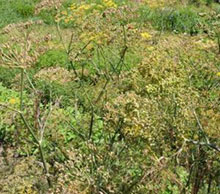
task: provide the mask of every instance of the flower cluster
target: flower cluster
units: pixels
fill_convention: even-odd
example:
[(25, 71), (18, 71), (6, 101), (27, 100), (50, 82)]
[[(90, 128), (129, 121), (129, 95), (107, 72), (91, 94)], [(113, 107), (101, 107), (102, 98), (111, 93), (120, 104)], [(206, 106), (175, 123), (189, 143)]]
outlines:
[(112, 0), (103, 0), (103, 5), (108, 8), (117, 8), (117, 4)]
[(13, 105), (19, 103), (19, 99), (17, 98), (12, 98), (9, 100), (9, 104)]
[(84, 3), (78, 4), (74, 3), (66, 10), (59, 12), (56, 17), (56, 22), (65, 21), (63, 22), (67, 24), (73, 22), (77, 24), (79, 24), (83, 21), (84, 17), (90, 14), (94, 15), (96, 13), (100, 11), (103, 11), (109, 8), (117, 8), (117, 4), (112, 0), (104, 0), (99, 3)]
[(109, 35), (107, 33), (103, 32), (99, 32), (95, 33), (94, 32), (91, 32), (87, 33), (82, 33), (80, 36), (80, 40), (85, 44), (89, 43), (89, 42), (91, 43), (87, 46), (87, 50), (88, 48), (89, 50), (93, 48), (95, 44), (103, 44), (110, 39)]
[(141, 37), (146, 40), (150, 39), (151, 38), (153, 37), (148, 33), (147, 32), (143, 32), (142, 34), (141, 32)]

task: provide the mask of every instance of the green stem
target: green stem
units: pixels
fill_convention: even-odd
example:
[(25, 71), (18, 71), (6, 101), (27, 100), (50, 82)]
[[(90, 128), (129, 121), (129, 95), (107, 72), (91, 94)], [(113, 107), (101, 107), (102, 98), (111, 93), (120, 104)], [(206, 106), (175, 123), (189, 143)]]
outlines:
[(23, 113), (19, 112), (22, 120), (28, 130), (32, 136), (35, 142), (35, 143), (39, 144), (39, 142), (33, 131), (29, 125), (28, 124), (26, 120), (23, 115)]
[(20, 88), (21, 86), (20, 91), (20, 111), (23, 111), (23, 96), (24, 82), (24, 70), (25, 69), (21, 68), (21, 77)]
[(44, 154), (41, 143), (40, 141), (39, 144), (38, 144), (41, 157), (43, 163), (44, 169), (48, 183), (49, 187), (53, 186), (52, 185), (50, 178), (48, 175), (49, 175), (48, 169), (46, 163), (45, 156), (44, 158)]
[(43, 165), (45, 173), (48, 183), (49, 187), (53, 186), (52, 185), (50, 178), (48, 175), (49, 173), (47, 167), (46, 162), (43, 151), (41, 143), (42, 143), (42, 142), (38, 140), (30, 126), (28, 124), (22, 113), (20, 113), (22, 121), (23, 121), (26, 127), (32, 136), (34, 140), (38, 145), (40, 153), (41, 158)]
[(31, 80), (26, 70), (24, 70), (24, 74), (25, 74), (28, 81), (33, 90), (36, 92), (36, 89)]

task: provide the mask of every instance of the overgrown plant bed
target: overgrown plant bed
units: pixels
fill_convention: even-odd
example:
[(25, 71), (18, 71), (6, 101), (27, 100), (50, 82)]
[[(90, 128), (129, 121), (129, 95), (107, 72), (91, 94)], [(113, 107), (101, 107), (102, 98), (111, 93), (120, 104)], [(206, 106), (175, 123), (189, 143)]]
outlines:
[(195, 1), (184, 0), (180, 1), (166, 0), (140, 1), (88, 0), (80, 1), (68, 0), (0, 1), (0, 20), (0, 91), (0, 193), (45, 193), (132, 194), (158, 193), (165, 194), (218, 194), (220, 189), (220, 130), (219, 126), (220, 120), (220, 30), (220, 5), (212, 1), (201, 0)]

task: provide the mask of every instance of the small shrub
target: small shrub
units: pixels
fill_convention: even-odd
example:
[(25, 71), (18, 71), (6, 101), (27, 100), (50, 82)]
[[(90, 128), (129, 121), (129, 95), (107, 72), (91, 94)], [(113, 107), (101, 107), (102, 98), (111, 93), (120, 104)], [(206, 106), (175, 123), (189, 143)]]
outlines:
[(65, 85), (57, 83), (58, 82), (51, 82), (44, 80), (37, 80), (35, 84), (36, 84), (36, 88), (41, 91), (43, 95), (41, 100), (43, 104), (46, 104), (51, 101), (54, 102), (58, 99), (61, 99), (60, 104), (61, 102), (61, 106), (62, 106), (70, 104), (70, 102), (74, 95), (73, 90), (73, 86), (70, 84), (65, 84)]
[(57, 50), (53, 49), (55, 50), (50, 50), (45, 53), (41, 56), (40, 55), (39, 59), (37, 63), (37, 67), (39, 68), (46, 67), (58, 66), (63, 67), (67, 67), (69, 60), (68, 62), (68, 57), (66, 53), (62, 50)]

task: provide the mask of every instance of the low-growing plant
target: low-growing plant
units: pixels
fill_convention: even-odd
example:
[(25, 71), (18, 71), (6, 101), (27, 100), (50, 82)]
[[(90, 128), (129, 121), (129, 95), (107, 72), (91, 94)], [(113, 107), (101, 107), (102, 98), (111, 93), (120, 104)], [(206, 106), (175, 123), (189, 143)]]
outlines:
[(37, 67), (40, 68), (57, 67), (55, 66), (60, 67), (68, 68), (69, 62), (68, 57), (64, 50), (57, 50), (53, 49), (55, 50), (49, 50), (38, 58), (38, 62), (36, 64)]

